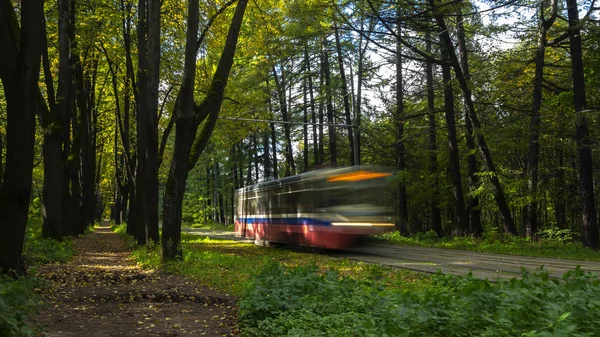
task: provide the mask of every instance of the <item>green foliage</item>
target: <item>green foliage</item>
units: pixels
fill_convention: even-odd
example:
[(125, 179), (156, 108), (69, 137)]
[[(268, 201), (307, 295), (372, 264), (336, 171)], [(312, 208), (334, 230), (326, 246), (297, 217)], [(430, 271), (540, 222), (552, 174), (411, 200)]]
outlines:
[(41, 236), (41, 218), (30, 218), (26, 231), (26, 234), (24, 244), (24, 255), (25, 261), (28, 266), (51, 263), (64, 262), (68, 261), (73, 254), (72, 243), (71, 238), (65, 238), (61, 241), (57, 241), (52, 239), (46, 239)]
[(330, 270), (322, 274), (315, 264), (289, 269), (275, 263), (270, 263), (249, 284), (239, 304), (239, 320), (244, 336), (351, 336), (368, 316), (371, 301), (376, 293), (376, 289), (365, 283), (346, 277), (340, 277), (338, 273)]
[[(133, 255), (136, 261), (145, 268), (156, 269), (162, 269), (170, 273), (188, 276), (205, 285), (238, 296), (242, 295), (247, 284), (258, 271), (276, 261), (290, 267), (316, 265), (320, 270), (324, 271), (332, 269), (337, 271), (342, 275), (350, 277), (356, 280), (365, 281), (377, 279), (379, 284), (394, 288), (416, 288), (427, 286), (430, 281), (430, 276), (404, 270), (397, 270), (387, 267), (357, 262), (320, 255), (297, 252), (285, 249), (278, 249), (258, 246), (251, 244), (228, 240), (211, 239), (182, 233), (182, 242), (184, 254), (184, 261), (178, 261), (162, 263), (160, 247), (142, 247), (132, 244), (134, 248)], [(124, 233), (124, 226), (115, 231)]]
[[(0, 275), (0, 336), (35, 336), (35, 331), (26, 324), (27, 318), (32, 314), (36, 313), (42, 303), (36, 290), (42, 286), (39, 280), (32, 277), (24, 277), (15, 279)], [(65, 262), (70, 259), (73, 254), (72, 241), (67, 238), (60, 242), (54, 240), (41, 238), (41, 218), (30, 218), (27, 227), (24, 246), (24, 258), (27, 267), (50, 263)]]
[(389, 243), (412, 246), (431, 247), (483, 252), (530, 256), (592, 261), (600, 261), (600, 252), (585, 247), (580, 243), (573, 240), (578, 237), (573, 231), (554, 228), (541, 231), (537, 240), (533, 240), (500, 233), (492, 229), (484, 233), (483, 238), (465, 237), (447, 237), (439, 238), (433, 231), (413, 235), (409, 237), (403, 236), (397, 231), (379, 235), (377, 239), (382, 239)]
[(509, 280), (494, 284), (470, 277), (455, 277), (439, 274), (433, 278), (433, 282), (429, 287), (408, 291), (400, 289), (391, 290), (379, 287), (375, 283), (343, 277), (334, 271), (322, 272), (314, 266), (287, 268), (277, 264), (270, 264), (258, 273), (246, 289), (243, 297), (240, 301), (240, 324), (243, 336), (464, 336), (593, 336), (600, 326), (600, 282), (596, 276), (577, 270), (566, 273), (563, 280), (550, 280), (545, 272), (541, 271), (534, 274), (524, 273), (522, 280)]
[(539, 237), (549, 240), (568, 243), (568, 242), (572, 242), (578, 239), (578, 234), (573, 231), (569, 229), (560, 229), (556, 227), (552, 227), (541, 231), (538, 234)]
[(0, 275), (0, 336), (35, 336), (34, 332), (25, 322), (28, 316), (36, 312), (40, 302), (38, 296), (33, 290), (38, 286), (39, 281), (32, 278), (21, 278), (17, 280)]

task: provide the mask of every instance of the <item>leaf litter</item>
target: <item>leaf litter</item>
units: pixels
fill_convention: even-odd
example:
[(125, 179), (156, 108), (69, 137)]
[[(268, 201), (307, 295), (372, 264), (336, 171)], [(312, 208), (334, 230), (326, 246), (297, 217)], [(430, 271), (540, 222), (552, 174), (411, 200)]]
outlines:
[(45, 309), (36, 316), (33, 323), (41, 329), (40, 336), (210, 336), (235, 336), (237, 331), (236, 298), (210, 289), (182, 276), (165, 274), (159, 271), (142, 269), (129, 257), (131, 252), (123, 240), (108, 227), (96, 227), (96, 232), (74, 239), (75, 256), (68, 263), (47, 265), (38, 268), (37, 277), (46, 280), (44, 287), (39, 290), (46, 303)]

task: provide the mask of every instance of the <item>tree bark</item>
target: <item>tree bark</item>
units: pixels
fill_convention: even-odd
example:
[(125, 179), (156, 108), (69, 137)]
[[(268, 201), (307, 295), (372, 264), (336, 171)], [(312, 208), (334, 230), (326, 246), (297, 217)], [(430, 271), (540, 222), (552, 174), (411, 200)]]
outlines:
[(303, 167), (302, 172), (307, 172), (309, 165), (309, 153), (308, 132), (308, 109), (307, 86), (307, 80), (306, 78), (307, 74), (306, 70), (309, 66), (305, 64), (304, 69), (304, 76), (302, 80), (303, 102)]
[(318, 165), (322, 165), (325, 161), (324, 142), (324, 101), (323, 97), (325, 96), (325, 85), (324, 64), (324, 60), (323, 53), (321, 53), (321, 69), (319, 79), (319, 97), (318, 120), (318, 155), (319, 161)]
[(144, 182), (146, 186), (146, 202), (145, 209), (146, 229), (148, 240), (157, 243), (159, 242), (158, 215), (159, 190), (158, 173), (159, 163), (158, 150), (158, 105), (159, 83), (160, 57), (160, 20), (161, 0), (148, 0), (147, 17), (148, 21), (147, 32), (147, 44), (148, 88), (146, 119), (146, 123), (144, 127), (146, 128), (146, 162), (145, 167)]
[(532, 107), (530, 119), (530, 132), (528, 162), (528, 196), (530, 201), (527, 206), (527, 213), (526, 236), (532, 238), (538, 232), (538, 176), (540, 147), (539, 143), (541, 124), (541, 115), (540, 111), (542, 102), (543, 76), (545, 57), (545, 50), (547, 42), (546, 36), (548, 30), (554, 23), (557, 13), (557, 0), (553, 0), (551, 17), (547, 20), (545, 18), (546, 1), (540, 2), (539, 13), (537, 49), (535, 59), (535, 72), (533, 84), (533, 88)]
[(279, 104), (282, 117), (284, 124), (284, 132), (286, 152), (285, 154), (286, 160), (285, 170), (284, 173), (286, 177), (295, 174), (295, 169), (296, 171), (293, 155), (293, 151), (291, 139), (291, 117), (289, 114), (286, 101), (286, 96), (285, 89), (286, 85), (283, 67), (281, 70), (281, 78), (278, 77), (275, 67), (273, 65), (272, 71), (276, 86), (278, 96), (279, 100)]
[(328, 130), (329, 142), (330, 164), (333, 167), (337, 166), (337, 145), (334, 114), (333, 107), (331, 76), (329, 60), (329, 52), (327, 49), (327, 40), (325, 36), (323, 39), (323, 52), (322, 57), (324, 78), (325, 82), (325, 88), (326, 104), (327, 116)]
[(308, 90), (310, 97), (311, 121), (312, 125), (313, 147), (314, 166), (319, 165), (318, 133), (317, 132), (317, 122), (318, 124), (315, 108), (315, 102), (313, 90), (313, 75), (311, 70), (309, 54), (308, 49), (308, 43), (306, 43), (304, 50), (304, 61), (306, 65), (306, 75), (308, 78)]
[(350, 150), (350, 161), (351, 165), (355, 165), (355, 152), (353, 129), (352, 124), (350, 102), (348, 89), (344, 67), (343, 56), (339, 34), (339, 30), (334, 20), (334, 29), (339, 69), (340, 74), (342, 95), (344, 104), (344, 109), (347, 128)]
[[(455, 206), (456, 228), (458, 235), (466, 235), (467, 223), (465, 211), (465, 206), (460, 165), (458, 145), (455, 122), (454, 97), (450, 66), (443, 65), (442, 70), (444, 86), (444, 94), (445, 116), (448, 133), (448, 142), (451, 179), (453, 188), (453, 194), (455, 201)], [(447, 61), (449, 57), (447, 49), (445, 45), (441, 45), (442, 59)]]
[[(477, 159), (475, 154), (476, 150), (473, 132), (473, 126), (470, 119), (465, 112), (466, 135), (465, 135), (468, 152), (467, 161), (467, 171), (469, 183), (469, 192), (467, 195), (467, 208), (466, 217), (472, 234), (476, 237), (480, 237), (483, 233), (479, 205), (479, 197), (473, 194), (477, 189), (479, 184), (477, 175), (478, 169)], [(457, 33), (458, 45), (461, 57), (461, 66), (467, 79), (470, 79), (470, 75), (468, 57), (468, 50), (466, 44), (466, 40), (462, 10), (460, 6), (457, 11)], [(460, 4), (464, 3), (461, 0)]]
[[(213, 78), (207, 95), (199, 106), (194, 105), (193, 97), (196, 68), (196, 55), (195, 51), (198, 28), (198, 0), (190, 0), (188, 8), (188, 25), (186, 37), (186, 46), (183, 84), (179, 95), (181, 99), (177, 113), (176, 129), (174, 153), (169, 172), (165, 189), (163, 212), (163, 233), (161, 241), (163, 250), (163, 260), (170, 260), (182, 258), (182, 251), (180, 240), (182, 209), (182, 204), (188, 173), (196, 164), (200, 156), (206, 147), (216, 124), (224, 96), (224, 92), (232, 65), (243, 16), (248, 0), (239, 0), (229, 30), (226, 43)], [(200, 134), (196, 137), (197, 130), (204, 118), (208, 118)]]
[[(58, 103), (54, 98), (50, 99), (49, 114), (43, 123), (45, 127), (43, 152), (44, 168), (44, 177), (43, 198), (45, 210), (41, 234), (45, 237), (60, 240), (63, 234), (63, 199), (62, 190), (65, 177), (65, 165), (63, 155), (63, 133), (69, 126), (66, 119), (68, 115), (69, 103), (72, 99), (71, 92), (72, 84), (70, 74), (69, 56), (70, 52), (69, 29), (69, 0), (59, 0), (58, 4), (59, 24), (58, 22), (59, 56), (58, 90)], [(46, 78), (46, 82), (49, 89), (53, 87), (52, 78)], [(48, 96), (52, 95), (53, 89), (50, 89)], [(47, 77), (51, 76), (51, 73), (46, 73)]]
[(404, 174), (406, 170), (404, 136), (404, 98), (403, 83), (402, 60), (402, 46), (400, 42), (400, 38), (402, 30), (400, 18), (401, 14), (400, 10), (401, 6), (398, 4), (397, 8), (396, 29), (397, 38), (396, 43), (396, 62), (395, 66), (396, 70), (396, 107), (394, 116), (396, 127), (396, 167), (400, 176), (400, 180), (398, 190), (398, 218), (397, 229), (402, 232), (407, 231), (408, 221), (408, 212), (406, 187)]
[[(436, 129), (435, 108), (435, 102), (433, 78), (433, 63), (427, 60), (426, 65), (426, 80), (428, 109), (428, 117), (429, 135), (428, 142), (430, 154), (430, 160), (429, 171), (433, 179), (433, 195), (430, 202), (431, 212), (431, 227), (440, 237), (443, 236), (441, 222), (441, 213), (439, 207), (439, 193), (438, 174), (437, 151)], [(429, 30), (428, 30), (425, 37), (426, 41), (426, 49), (428, 53), (432, 53), (431, 46), (431, 35)]]
[(0, 79), (3, 85), (7, 116), (6, 162), (0, 199), (0, 227), (4, 231), (0, 238), (0, 272), (21, 275), (25, 273), (22, 254), (25, 232), (31, 194), (35, 127), (35, 117), (39, 107), (39, 89), (38, 84), (42, 51), (44, 26), (43, 1), (39, 0), (25, 1), (21, 3), (21, 26), (20, 30), (11, 0), (0, 0), (0, 45), (4, 46), (0, 58)]
[(579, 184), (582, 201), (583, 210), (583, 242), (584, 246), (594, 249), (599, 249), (599, 234), (596, 216), (593, 177), (593, 164), (591, 147), (592, 143), (590, 139), (585, 110), (587, 108), (581, 40), (581, 30), (579, 26), (578, 7), (577, 0), (566, 0), (569, 24), (569, 42), (571, 58), (571, 66), (573, 82), (574, 106), (576, 114), (576, 135), (578, 158)]
[[(454, 71), (463, 95), (464, 103), (467, 108), (468, 116), (472, 124), (482, 158), (488, 170), (491, 174), (490, 179), (495, 199), (500, 213), (503, 219), (504, 231), (513, 235), (518, 235), (503, 189), (499, 181), (494, 163), (491, 154), (484, 136), (482, 132), (479, 120), (476, 114), (472, 98), (472, 94), (456, 54), (454, 46), (449, 34), (443, 15), (438, 13), (434, 16), (439, 27), (441, 42), (447, 48), (451, 64)], [(434, 6), (433, 0), (429, 0), (432, 8)]]
[(273, 155), (273, 178), (278, 180), (279, 176), (278, 166), (277, 151), (277, 142), (276, 135), (275, 126), (273, 122), (270, 123), (271, 135), (272, 147), (274, 148), (272, 149)]

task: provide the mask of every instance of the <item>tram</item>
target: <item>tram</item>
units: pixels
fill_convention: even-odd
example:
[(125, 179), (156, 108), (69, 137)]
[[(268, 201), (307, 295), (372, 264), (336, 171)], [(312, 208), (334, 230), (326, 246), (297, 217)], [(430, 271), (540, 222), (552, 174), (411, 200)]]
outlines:
[(388, 206), (390, 199), (387, 190), (392, 173), (370, 167), (360, 166), (342, 168), (324, 169), (275, 180), (267, 181), (238, 189), (235, 196), (235, 231), (237, 236), (253, 239), (257, 242), (267, 243), (271, 242), (334, 249), (350, 247), (366, 236), (394, 230), (392, 207)]

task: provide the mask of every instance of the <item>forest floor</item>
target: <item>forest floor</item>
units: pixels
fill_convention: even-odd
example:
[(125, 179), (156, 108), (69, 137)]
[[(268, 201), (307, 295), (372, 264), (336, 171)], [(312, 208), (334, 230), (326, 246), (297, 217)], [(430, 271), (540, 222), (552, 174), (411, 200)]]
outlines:
[(75, 255), (69, 263), (46, 265), (39, 268), (37, 276), (46, 280), (45, 287), (40, 292), (49, 305), (35, 319), (34, 324), (40, 327), (42, 336), (232, 336), (236, 334), (236, 305), (235, 298), (204, 287), (189, 279), (156, 271), (140, 269), (129, 257), (130, 251), (124, 241), (108, 227), (96, 227), (96, 232), (74, 239)]

